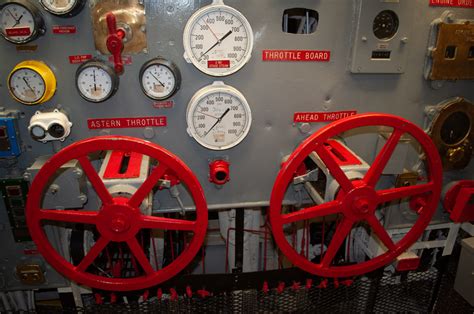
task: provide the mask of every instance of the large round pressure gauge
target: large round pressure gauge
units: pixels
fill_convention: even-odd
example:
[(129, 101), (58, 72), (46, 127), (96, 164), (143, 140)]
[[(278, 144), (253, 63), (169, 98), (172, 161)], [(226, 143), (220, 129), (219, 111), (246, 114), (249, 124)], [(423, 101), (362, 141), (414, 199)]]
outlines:
[(233, 147), (239, 144), (247, 135), (250, 129), (252, 120), (250, 107), (244, 96), (236, 89), (221, 82), (214, 82), (213, 84), (203, 88), (194, 95), (189, 104), (187, 110), (187, 128), (188, 134), (196, 140), (201, 145), (212, 150), (225, 150)]
[(34, 105), (46, 102), (47, 101), (52, 98), (56, 90), (56, 79), (52, 70), (44, 63), (40, 61), (30, 60), (18, 63), (9, 75), (7, 82), (8, 88), (11, 95), (18, 102), (29, 105)]
[(35, 39), (39, 36), (44, 34), (46, 30), (45, 28), (43, 19), (39, 10), (27, 0), (19, 0), (15, 1), (7, 1), (0, 5), (0, 33), (6, 40), (15, 44), (22, 44), (27, 43)]
[(175, 64), (163, 58), (156, 58), (149, 61), (142, 66), (139, 76), (141, 87), (146, 96), (155, 100), (164, 100), (169, 98), (174, 95), (180, 86), (181, 80), (181, 76), (179, 70)]
[(39, 0), (40, 4), (42, 5), (44, 9), (54, 15), (61, 17), (71, 17), (77, 15), (84, 7), (86, 0)]
[(97, 103), (105, 101), (114, 95), (118, 88), (119, 84), (119, 78), (112, 67), (102, 61), (96, 60), (92, 60), (82, 64), (76, 71), (76, 86), (81, 96), (87, 101)]
[(252, 29), (249, 23), (242, 13), (233, 8), (226, 5), (220, 0), (215, 0), (212, 4), (202, 8), (193, 14), (186, 24), (183, 36), (183, 42), (185, 50), (185, 59), (190, 62), (201, 71), (212, 76), (226, 76), (234, 73), (241, 69), (250, 59), (253, 47), (253, 34)]

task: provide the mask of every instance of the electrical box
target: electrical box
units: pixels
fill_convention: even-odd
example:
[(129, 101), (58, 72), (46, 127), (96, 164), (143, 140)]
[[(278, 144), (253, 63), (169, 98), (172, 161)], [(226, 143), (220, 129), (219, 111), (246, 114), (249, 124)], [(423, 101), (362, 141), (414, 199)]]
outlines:
[(403, 0), (398, 1), (378, 0), (363, 0), (358, 3), (355, 30), (355, 34), (353, 38), (352, 56), (352, 60), (350, 69), (352, 73), (389, 73), (400, 74), (405, 72), (406, 65), (410, 44), (410, 35), (413, 24), (413, 18), (414, 10), (410, 7), (411, 1)]
[(20, 146), (18, 133), (17, 128), (17, 119), (14, 117), (0, 117), (0, 158), (16, 157), (21, 154), (21, 150)]

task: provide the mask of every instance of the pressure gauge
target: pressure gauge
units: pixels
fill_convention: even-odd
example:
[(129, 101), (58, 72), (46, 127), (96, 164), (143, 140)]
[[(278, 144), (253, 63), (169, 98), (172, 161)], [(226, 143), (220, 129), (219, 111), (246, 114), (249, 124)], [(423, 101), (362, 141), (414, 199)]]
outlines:
[(61, 17), (71, 17), (77, 15), (83, 8), (87, 0), (39, 0), (40, 4), (42, 5), (44, 9), (54, 15)]
[(142, 66), (139, 76), (141, 87), (146, 96), (155, 100), (163, 100), (169, 98), (176, 93), (180, 86), (181, 80), (181, 76), (179, 70), (175, 64), (163, 58), (156, 58), (149, 61)]
[(214, 82), (213, 84), (203, 88), (196, 93), (192, 98), (187, 109), (187, 128), (188, 134), (196, 140), (201, 145), (212, 150), (223, 150), (231, 148), (239, 144), (247, 135), (250, 129), (252, 120), (250, 107), (244, 96), (236, 89), (221, 82)]
[(241, 69), (250, 59), (253, 47), (253, 34), (251, 26), (243, 14), (233, 8), (226, 5), (220, 0), (215, 0), (212, 4), (204, 7), (194, 13), (188, 21), (185, 28), (183, 36), (183, 41), (185, 52), (184, 56), (187, 62), (191, 62), (201, 71), (212, 76), (226, 76), (234, 73)]
[(76, 86), (81, 96), (87, 101), (97, 103), (105, 101), (114, 95), (118, 88), (119, 84), (119, 78), (112, 67), (102, 61), (96, 60), (91, 60), (84, 63), (76, 70)]
[(379, 13), (375, 18), (373, 24), (373, 32), (376, 37), (381, 40), (388, 40), (394, 37), (398, 30), (399, 24), (399, 19), (397, 15), (394, 11), (388, 10), (384, 10)]
[(52, 98), (56, 90), (56, 79), (53, 72), (44, 62), (32, 60), (29, 60), (18, 63), (9, 75), (7, 82), (8, 88), (12, 97), (18, 102), (29, 105), (34, 105), (46, 102), (47, 101)]
[(16, 1), (7, 1), (0, 5), (0, 33), (6, 40), (15, 44), (22, 44), (27, 43), (35, 39), (39, 36), (44, 34), (46, 30), (42, 16), (39, 10), (27, 0), (18, 0)]

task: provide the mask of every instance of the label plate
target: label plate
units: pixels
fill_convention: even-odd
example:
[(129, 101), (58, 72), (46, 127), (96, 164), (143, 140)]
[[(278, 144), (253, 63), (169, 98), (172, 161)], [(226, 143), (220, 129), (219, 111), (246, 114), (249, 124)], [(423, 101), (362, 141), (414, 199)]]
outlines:
[(326, 62), (330, 61), (331, 51), (321, 50), (262, 50), (262, 61), (280, 61), (303, 62)]
[(89, 129), (107, 129), (130, 128), (158, 127), (163, 127), (167, 126), (167, 116), (153, 116), (151, 117), (140, 117), (118, 118), (110, 118), (88, 119), (87, 121)]
[(340, 111), (336, 112), (295, 112), (294, 114), (293, 121), (296, 123), (306, 123), (323, 122), (327, 122), (334, 121), (351, 116), (356, 115), (358, 111)]

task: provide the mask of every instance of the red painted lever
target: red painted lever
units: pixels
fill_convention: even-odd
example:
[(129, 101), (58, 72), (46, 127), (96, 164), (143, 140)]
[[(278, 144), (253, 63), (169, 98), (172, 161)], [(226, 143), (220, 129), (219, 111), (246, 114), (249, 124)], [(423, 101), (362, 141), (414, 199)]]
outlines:
[(116, 18), (114, 14), (110, 12), (107, 14), (106, 18), (109, 35), (108, 35), (106, 44), (109, 51), (113, 56), (114, 62), (114, 67), (117, 74), (123, 73), (124, 68), (121, 54), (124, 46), (123, 43), (123, 39), (125, 36), (125, 32), (121, 29), (117, 29)]

